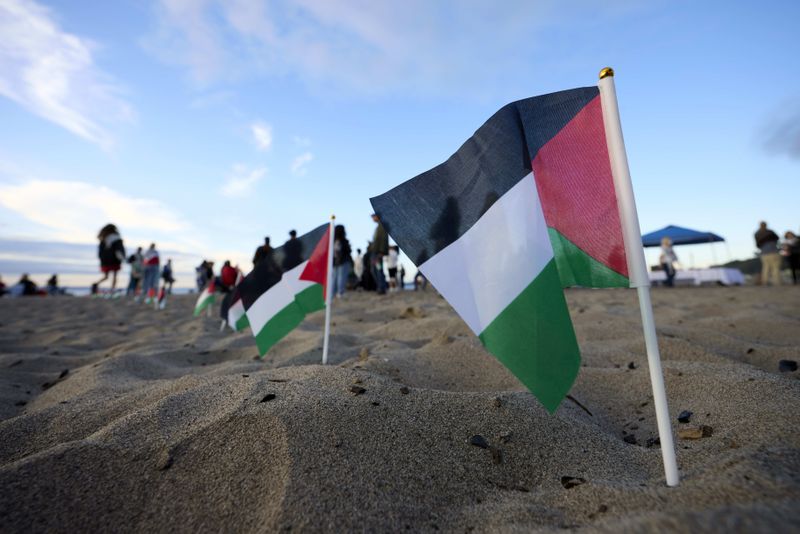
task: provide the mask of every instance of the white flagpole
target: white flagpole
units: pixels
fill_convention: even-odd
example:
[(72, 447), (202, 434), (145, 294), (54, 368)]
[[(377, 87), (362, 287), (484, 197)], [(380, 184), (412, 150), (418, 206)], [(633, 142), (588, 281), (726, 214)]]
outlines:
[(605, 131), (623, 232), (629, 273), (630, 287), (637, 289), (641, 314), (658, 429), (667, 485), (677, 487), (679, 480), (671, 425), (649, 289), (650, 283), (646, 266), (633, 190), (621, 126), (612, 68), (601, 69), (599, 76), (599, 84)]
[(334, 229), (335, 215), (331, 215), (329, 230), (327, 265), (326, 282), (326, 299), (325, 322), (323, 345), (322, 364), (327, 364), (329, 343), (330, 324), (333, 286), (332, 280), (333, 278), (333, 260), (334, 238)]

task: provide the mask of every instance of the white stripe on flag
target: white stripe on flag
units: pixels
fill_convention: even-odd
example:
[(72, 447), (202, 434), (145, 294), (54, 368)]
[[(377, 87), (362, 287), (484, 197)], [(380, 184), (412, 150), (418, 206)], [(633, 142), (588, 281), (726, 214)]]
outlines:
[(283, 273), (281, 280), (260, 296), (250, 307), (246, 312), (247, 317), (254, 335), (258, 334), (268, 321), (293, 301), (295, 296), (303, 290), (315, 283), (298, 279), (309, 261), (306, 261), (287, 272)]
[(529, 174), (505, 193), (464, 235), (418, 267), (462, 318), (477, 336), (534, 280), (554, 256), (533, 175)]
[(227, 319), (228, 324), (232, 329), (236, 330), (236, 324), (241, 317), (245, 314), (245, 310), (241, 299), (238, 299), (234, 304), (230, 306)]

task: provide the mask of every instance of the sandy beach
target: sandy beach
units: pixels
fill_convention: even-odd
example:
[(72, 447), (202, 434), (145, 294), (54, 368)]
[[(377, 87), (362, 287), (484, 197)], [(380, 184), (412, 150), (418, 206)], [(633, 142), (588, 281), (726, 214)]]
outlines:
[[(330, 365), (320, 366), (322, 311), (313, 315), (260, 360), (250, 333), (219, 332), (219, 318), (192, 318), (193, 296), (174, 297), (162, 313), (128, 302), (78, 298), (0, 299), (0, 532), (151, 531), (160, 532), (387, 531), (523, 532), (579, 529), (591, 532), (785, 532), (800, 528), (800, 372), (779, 370), (780, 360), (800, 361), (800, 288), (713, 288), (654, 289), (653, 297), (674, 432), (681, 475), (679, 488), (665, 486), (635, 291), (626, 290), (567, 290), (567, 297), (582, 352), (583, 366), (571, 396), (550, 416), (507, 370), (491, 357), (444, 300), (435, 293), (350, 294), (334, 308)], [(687, 424), (676, 421), (683, 410), (694, 412)]]

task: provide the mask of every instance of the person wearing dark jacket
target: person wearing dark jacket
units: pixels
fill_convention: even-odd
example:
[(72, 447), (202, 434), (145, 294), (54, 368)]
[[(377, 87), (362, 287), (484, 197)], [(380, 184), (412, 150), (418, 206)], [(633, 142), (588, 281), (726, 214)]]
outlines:
[(770, 282), (774, 285), (781, 285), (780, 272), (782, 261), (778, 246), (779, 238), (777, 234), (767, 227), (767, 223), (762, 221), (760, 224), (759, 229), (754, 236), (756, 245), (761, 254), (761, 283), (765, 285)]
[(104, 276), (97, 282), (92, 285), (92, 294), (97, 293), (99, 284), (108, 279), (110, 273), (112, 275), (111, 294), (116, 290), (117, 274), (119, 271), (122, 263), (126, 257), (124, 246), (118, 230), (114, 224), (106, 224), (100, 231), (98, 235), (99, 244), (98, 253), (100, 264), (100, 269)]
[(792, 275), (793, 283), (797, 285), (800, 271), (800, 238), (790, 230), (784, 233), (784, 241), (782, 253), (787, 259)]
[(261, 261), (263, 259), (270, 255), (272, 251), (272, 248), (270, 244), (270, 237), (265, 237), (263, 245), (259, 246), (256, 250), (254, 254), (253, 261), (254, 266), (258, 265)]
[(333, 274), (333, 296), (338, 298), (343, 296), (346, 288), (346, 283), (352, 267), (352, 253), (349, 241), (346, 236), (345, 226), (341, 225), (336, 225), (334, 229)]
[(383, 257), (389, 253), (388, 235), (381, 223), (378, 215), (373, 212), (372, 219), (376, 224), (372, 241), (368, 248), (371, 259), (371, 270), (377, 286), (377, 292), (380, 294), (385, 294), (387, 289), (387, 284), (383, 268)]

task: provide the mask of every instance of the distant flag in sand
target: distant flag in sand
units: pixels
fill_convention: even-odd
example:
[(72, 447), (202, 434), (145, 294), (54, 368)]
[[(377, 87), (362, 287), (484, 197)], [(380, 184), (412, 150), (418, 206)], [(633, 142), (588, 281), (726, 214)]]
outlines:
[(226, 295), (221, 304), (220, 315), (225, 323), (236, 332), (244, 330), (249, 324), (241, 298), (238, 286)]
[(166, 287), (162, 286), (159, 293), (158, 298), (155, 304), (155, 309), (159, 310), (163, 310), (166, 306), (167, 296)]
[(324, 295), (327, 277), (328, 240), (329, 224), (324, 224), (276, 249), (257, 264), (238, 286), (242, 303), (259, 351), (262, 356), (276, 343), (301, 323), (307, 314), (324, 308)]
[(212, 276), (207, 285), (200, 294), (196, 303), (194, 311), (194, 316), (198, 316), (208, 307), (214, 303), (215, 299), (215, 281)]
[(391, 236), (460, 315), (487, 348), (527, 386), (551, 413), (570, 390), (580, 366), (580, 354), (562, 288), (574, 285), (590, 287), (628, 287), (628, 268), (605, 135), (598, 87), (587, 87), (535, 97), (508, 104), (492, 116), (448, 161), (371, 200), (373, 207)]

